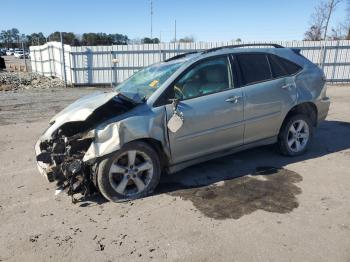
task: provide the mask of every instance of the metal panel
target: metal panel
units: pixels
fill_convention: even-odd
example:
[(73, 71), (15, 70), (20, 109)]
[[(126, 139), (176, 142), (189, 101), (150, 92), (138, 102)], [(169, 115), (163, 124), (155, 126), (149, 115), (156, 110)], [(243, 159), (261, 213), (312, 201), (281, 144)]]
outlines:
[[(30, 46), (32, 71), (41, 74), (49, 76), (55, 76), (63, 79), (63, 69), (67, 76), (67, 83), (81, 85), (108, 84), (109, 85), (119, 83), (129, 77), (138, 70), (153, 63), (159, 62), (179, 54), (196, 50), (203, 50), (215, 47), (236, 44), (236, 42), (211, 42), (177, 43), (144, 44), (126, 45), (73, 47), (66, 45), (64, 47), (65, 54), (62, 56), (62, 49), (60, 43), (56, 42), (50, 42), (42, 46)], [(350, 40), (340, 40), (338, 41), (278, 41), (273, 43), (279, 44), (288, 47), (301, 49), (301, 53), (310, 60), (323, 68), (327, 78), (330, 83), (338, 83), (350, 82)], [(62, 57), (65, 59), (65, 70), (63, 67)], [(113, 59), (117, 59), (119, 63), (113, 64)]]

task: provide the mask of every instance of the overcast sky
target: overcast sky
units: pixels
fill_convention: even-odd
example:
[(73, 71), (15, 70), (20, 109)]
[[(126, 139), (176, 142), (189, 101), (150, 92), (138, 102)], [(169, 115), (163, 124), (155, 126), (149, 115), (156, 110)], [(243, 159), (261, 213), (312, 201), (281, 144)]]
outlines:
[[(319, 1), (315, 0), (229, 0), (154, 0), (153, 31), (156, 38), (161, 34), (163, 41), (168, 41), (174, 38), (174, 21), (177, 20), (177, 37), (192, 35), (199, 41), (227, 41), (239, 38), (246, 41), (261, 40), (302, 40), (304, 33), (309, 25), (311, 13)], [(46, 35), (54, 31), (67, 31), (79, 34), (86, 32), (122, 33), (127, 35), (131, 38), (150, 36), (150, 0), (99, 0), (95, 1), (71, 0), (8, 0), (1, 2), (1, 15), (0, 30), (9, 29), (14, 27), (19, 29), (21, 33), (42, 32)], [(346, 0), (338, 6), (330, 24), (336, 24), (345, 19)]]

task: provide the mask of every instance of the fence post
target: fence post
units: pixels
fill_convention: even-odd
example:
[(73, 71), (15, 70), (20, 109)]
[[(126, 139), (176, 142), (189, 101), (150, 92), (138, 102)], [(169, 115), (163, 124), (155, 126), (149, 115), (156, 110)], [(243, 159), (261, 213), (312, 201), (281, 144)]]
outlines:
[(75, 73), (74, 74), (73, 80), (72, 82), (73, 86), (75, 85), (77, 81), (76, 71), (75, 67), (76, 69), (76, 65), (75, 60), (76, 60), (74, 50), (72, 53), (71, 51), (72, 59), (73, 63), (72, 61), (73, 67), (71, 69), (71, 74)]
[(110, 61), (111, 71), (110, 86), (113, 87), (113, 80), (114, 76), (113, 78), (114, 70), (113, 55), (113, 44), (111, 45), (110, 56)]
[(69, 52), (69, 64), (70, 76), (71, 86), (73, 83), (73, 76), (72, 69), (71, 54), (71, 49)]
[(43, 71), (43, 67), (42, 54), (42, 50), (40, 47), (39, 51), (40, 59), (40, 74), (43, 75), (44, 75)]
[(340, 40), (338, 40), (337, 43), (335, 54), (334, 56), (333, 67), (331, 80), (334, 80), (335, 78), (335, 72), (337, 64), (336, 65), (338, 58), (339, 48), (340, 44)]
[(326, 44), (326, 40), (324, 40), (324, 47), (322, 59), (321, 66), (322, 70), (324, 70), (324, 66), (326, 58), (327, 49)]
[(60, 34), (61, 46), (62, 56), (62, 60), (61, 64), (63, 67), (63, 76), (66, 89), (67, 87), (66, 69), (65, 60), (64, 47), (62, 33), (61, 31)]
[(53, 73), (52, 70), (51, 62), (50, 47), (48, 43), (47, 43), (48, 57), (49, 63), (50, 75), (51, 77)]

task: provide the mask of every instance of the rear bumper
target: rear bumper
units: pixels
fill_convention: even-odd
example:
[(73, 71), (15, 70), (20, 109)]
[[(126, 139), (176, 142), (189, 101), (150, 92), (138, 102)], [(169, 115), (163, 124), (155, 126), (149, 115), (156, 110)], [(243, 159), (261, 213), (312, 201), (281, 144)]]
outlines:
[(318, 101), (317, 105), (318, 113), (318, 120), (317, 118), (318, 123), (326, 119), (326, 117), (327, 117), (330, 105), (330, 99), (329, 97), (325, 97)]

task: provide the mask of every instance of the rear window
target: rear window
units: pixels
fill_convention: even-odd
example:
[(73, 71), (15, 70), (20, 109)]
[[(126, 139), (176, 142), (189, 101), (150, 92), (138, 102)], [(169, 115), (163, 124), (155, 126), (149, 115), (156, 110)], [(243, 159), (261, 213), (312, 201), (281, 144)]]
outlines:
[(279, 60), (278, 57), (274, 56), (275, 55), (270, 55), (269, 58), (271, 68), (272, 72), (274, 78), (278, 78), (286, 76), (288, 76), (288, 71), (284, 68), (282, 64)]
[(292, 75), (295, 74), (301, 70), (302, 68), (298, 65), (292, 62), (280, 57), (271, 55), (273, 56), (270, 57), (273, 57), (278, 64), (282, 65), (285, 70), (287, 71), (288, 75)]
[(267, 57), (265, 54), (240, 54), (238, 55), (237, 56), (239, 65), (241, 70), (244, 85), (245, 84), (246, 85), (271, 79), (272, 77)]

